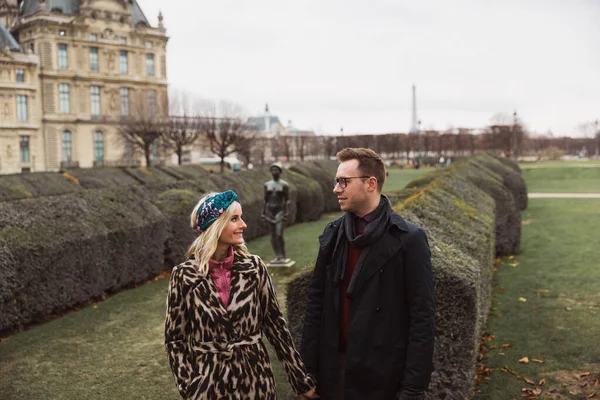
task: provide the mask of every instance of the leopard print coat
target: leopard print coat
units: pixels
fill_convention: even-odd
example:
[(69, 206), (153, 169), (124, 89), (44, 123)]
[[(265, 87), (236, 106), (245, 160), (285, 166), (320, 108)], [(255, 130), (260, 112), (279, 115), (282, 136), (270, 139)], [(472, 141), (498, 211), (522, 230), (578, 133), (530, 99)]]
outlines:
[(278, 304), (269, 274), (262, 260), (257, 256), (248, 256), (235, 252), (231, 275), (231, 289), (229, 305), (225, 309), (210, 275), (202, 278), (197, 272), (196, 260), (189, 260), (173, 268), (169, 287), (165, 328), (165, 343), (170, 365), (179, 392), (185, 399), (276, 399), (276, 389), (268, 353), (262, 341), (263, 332), (275, 348), (278, 357), (282, 362), (292, 388), (299, 394), (306, 392), (315, 386), (315, 381), (308, 373), (295, 347)]

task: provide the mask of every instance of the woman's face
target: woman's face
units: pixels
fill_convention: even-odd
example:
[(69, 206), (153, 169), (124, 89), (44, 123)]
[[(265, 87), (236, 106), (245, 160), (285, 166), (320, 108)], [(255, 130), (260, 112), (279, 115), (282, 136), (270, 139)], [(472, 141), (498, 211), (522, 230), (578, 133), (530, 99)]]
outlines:
[(233, 202), (232, 207), (234, 208), (233, 213), (229, 221), (223, 230), (219, 239), (219, 244), (230, 245), (239, 245), (244, 243), (243, 232), (247, 226), (242, 219), (242, 206), (237, 202)]

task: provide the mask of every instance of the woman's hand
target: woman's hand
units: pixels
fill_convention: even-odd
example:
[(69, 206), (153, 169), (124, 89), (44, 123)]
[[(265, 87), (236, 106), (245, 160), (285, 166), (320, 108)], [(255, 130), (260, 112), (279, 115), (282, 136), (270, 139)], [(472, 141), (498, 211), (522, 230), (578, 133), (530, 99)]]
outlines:
[(303, 400), (306, 399), (314, 399), (319, 398), (318, 394), (316, 392), (316, 386), (315, 386), (307, 392), (299, 396), (299, 399)]

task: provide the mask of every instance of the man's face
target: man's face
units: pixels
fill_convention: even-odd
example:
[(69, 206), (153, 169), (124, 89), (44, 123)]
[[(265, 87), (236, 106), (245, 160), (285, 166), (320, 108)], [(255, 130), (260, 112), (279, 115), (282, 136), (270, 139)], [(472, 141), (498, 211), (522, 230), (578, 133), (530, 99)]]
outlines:
[(279, 178), (281, 171), (280, 173), (280, 169), (274, 166), (270, 168), (270, 170), (274, 179), (277, 180)]
[[(369, 206), (368, 187), (367, 179), (355, 178), (347, 180), (347, 185), (344, 189), (341, 184), (336, 184), (333, 191), (338, 198), (338, 202), (342, 211), (349, 212), (362, 216), (364, 211)], [(355, 159), (341, 162), (337, 169), (336, 178), (340, 178), (359, 177), (363, 175), (358, 167), (360, 163)]]

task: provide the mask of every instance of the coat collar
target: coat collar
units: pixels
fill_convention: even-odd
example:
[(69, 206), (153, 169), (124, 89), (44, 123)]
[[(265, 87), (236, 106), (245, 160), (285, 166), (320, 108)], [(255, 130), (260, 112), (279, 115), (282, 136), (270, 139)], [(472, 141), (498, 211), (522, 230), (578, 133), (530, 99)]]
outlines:
[[(223, 325), (228, 333), (235, 330), (232, 321), (241, 320), (236, 314), (247, 312), (247, 308), (244, 302), (240, 301), (240, 295), (253, 291), (255, 286), (258, 285), (258, 266), (252, 258), (234, 250), (231, 274), (231, 287), (228, 306), (226, 308), (220, 299), (216, 286), (209, 275), (202, 277), (198, 275), (197, 280), (192, 289), (193, 295), (193, 300), (197, 308), (201, 310), (217, 323)], [(193, 265), (197, 268), (197, 262), (192, 260)]]

